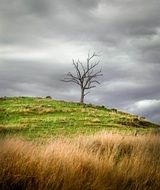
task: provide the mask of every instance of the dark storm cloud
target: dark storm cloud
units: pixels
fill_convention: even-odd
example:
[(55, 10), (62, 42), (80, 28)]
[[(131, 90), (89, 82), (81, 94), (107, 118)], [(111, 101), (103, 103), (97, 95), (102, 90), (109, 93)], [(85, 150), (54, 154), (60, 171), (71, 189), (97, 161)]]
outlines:
[(89, 49), (98, 52), (99, 52), (104, 76), (100, 79), (101, 85), (94, 89), (91, 94), (86, 97), (87, 102), (92, 102), (122, 109), (133, 113), (145, 115), (149, 118), (155, 121), (159, 121), (158, 115), (160, 114), (159, 102), (160, 98), (160, 87), (159, 83), (160, 77), (160, 14), (160, 0), (137, 0), (133, 1), (129, 0), (62, 0), (0, 0), (0, 96), (22, 95), (41, 96), (51, 95), (56, 98), (60, 99), (75, 100), (79, 99), (78, 87), (74, 85), (64, 83), (60, 81), (68, 71), (72, 69), (71, 62), (72, 58), (84, 60)]

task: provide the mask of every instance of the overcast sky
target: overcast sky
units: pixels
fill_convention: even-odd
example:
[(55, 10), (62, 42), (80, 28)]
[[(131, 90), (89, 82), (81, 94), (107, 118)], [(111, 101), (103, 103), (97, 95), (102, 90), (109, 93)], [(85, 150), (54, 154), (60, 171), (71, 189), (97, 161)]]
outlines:
[(56, 99), (79, 101), (79, 89), (75, 84), (64, 83), (60, 81), (68, 71), (72, 71), (72, 59), (85, 61), (88, 51), (99, 53), (101, 62), (99, 66), (102, 67), (103, 77), (100, 78), (101, 84), (91, 91), (91, 92), (86, 98), (86, 102), (98, 104), (116, 108), (128, 112), (145, 116), (149, 119), (156, 122), (160, 121), (160, 0), (0, 0), (0, 96), (45, 96), (49, 95)]

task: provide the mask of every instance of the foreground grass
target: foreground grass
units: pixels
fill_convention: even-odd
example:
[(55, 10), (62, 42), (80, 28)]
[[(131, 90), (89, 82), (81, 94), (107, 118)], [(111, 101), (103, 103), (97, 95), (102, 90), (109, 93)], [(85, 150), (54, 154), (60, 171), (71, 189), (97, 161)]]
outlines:
[(43, 145), (32, 143), (28, 141), (17, 139), (5, 139), (0, 141), (0, 190), (30, 190), (32, 189), (37, 190), (160, 190), (160, 140), (159, 136), (151, 135), (152, 136), (147, 135), (135, 137), (136, 136), (124, 136), (116, 134), (104, 134), (106, 133), (89, 136), (85, 136), (69, 139), (61, 138), (47, 144)]
[(156, 125), (136, 116), (118, 111), (109, 109), (102, 106), (85, 105), (81, 105), (78, 103), (74, 103), (42, 98), (22, 97), (7, 97), (3, 98), (0, 98), (0, 138), (8, 136), (15, 136), (24, 137), (28, 139), (43, 138), (48, 138), (58, 136), (70, 136), (80, 134), (92, 134), (100, 130), (130, 132), (134, 133), (135, 128), (140, 128), (142, 132), (149, 131), (155, 128)]

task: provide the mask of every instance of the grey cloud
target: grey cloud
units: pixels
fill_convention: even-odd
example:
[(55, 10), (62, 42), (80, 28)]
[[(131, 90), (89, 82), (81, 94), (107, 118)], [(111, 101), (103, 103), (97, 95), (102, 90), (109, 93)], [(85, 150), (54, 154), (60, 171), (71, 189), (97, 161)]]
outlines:
[[(142, 7), (142, 3), (137, 2), (131, 5), (126, 2), (117, 8), (116, 4), (120, 4), (118, 0), (112, 6), (108, 6), (108, 1), (66, 1), (52, 1), (48, 0), (44, 2), (44, 1), (31, 0), (27, 1), (21, 0), (12, 2), (8, 0), (2, 7), (5, 11), (2, 11), (5, 22), (4, 25), (5, 35), (3, 41), (8, 43), (7, 39), (11, 40), (15, 43), (19, 41), (27, 39), (26, 41), (32, 43), (34, 38), (36, 44), (36, 36), (47, 38), (47, 36), (52, 38), (54, 35), (62, 37), (63, 36), (75, 40), (87, 40), (91, 41), (95, 40), (97, 41), (101, 40), (101, 42), (105, 41), (105, 43), (112, 41), (115, 43), (117, 43), (128, 36), (134, 37), (147, 35), (154, 35), (156, 32), (156, 28), (159, 23), (159, 14), (157, 9), (158, 5), (154, 1), (152, 4), (156, 6), (149, 7), (150, 5), (147, 0), (146, 6)], [(105, 7), (104, 12), (109, 12), (108, 14), (104, 14), (102, 18), (97, 16), (96, 12), (102, 2)], [(95, 13), (95, 18), (91, 13), (91, 12)], [(109, 15), (110, 11), (112, 16)], [(6, 7), (7, 11), (3, 7)], [(10, 3), (12, 3), (10, 7)]]
[[(29, 95), (40, 96), (51, 95), (56, 98), (79, 101), (79, 90), (77, 86), (60, 81), (68, 71), (72, 70), (71, 59), (81, 58), (80, 54), (85, 57), (89, 49), (100, 53), (101, 64), (104, 77), (100, 79), (101, 85), (94, 89), (91, 94), (86, 97), (86, 101), (116, 107), (123, 110), (127, 110), (141, 100), (159, 100), (160, 94), (160, 87), (159, 83), (160, 77), (160, 67), (159, 69), (160, 58), (159, 54), (160, 48), (160, 2), (157, 0), (137, 0), (133, 1), (127, 0), (70, 0), (66, 1), (50, 0), (0, 0), (0, 20), (1, 24), (0, 33), (0, 95)], [(150, 109), (146, 106), (143, 110), (139, 109), (139, 114), (143, 114), (152, 119), (157, 121), (159, 109)]]

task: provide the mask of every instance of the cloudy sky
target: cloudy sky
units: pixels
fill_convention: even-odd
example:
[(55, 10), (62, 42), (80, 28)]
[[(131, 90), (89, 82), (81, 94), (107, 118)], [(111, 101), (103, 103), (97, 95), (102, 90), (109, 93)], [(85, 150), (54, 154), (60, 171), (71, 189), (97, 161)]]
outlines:
[(77, 86), (73, 84), (65, 83), (61, 81), (67, 72), (72, 70), (72, 59), (85, 61), (88, 51), (99, 53), (101, 62), (99, 66), (102, 67), (103, 76), (100, 80), (102, 84), (96, 87), (86, 98), (86, 102), (88, 102), (117, 108), (128, 112), (142, 115), (153, 121), (160, 122), (160, 36), (160, 0), (0, 0), (0, 96), (45, 96), (49, 95), (56, 99), (79, 101), (79, 90)]

